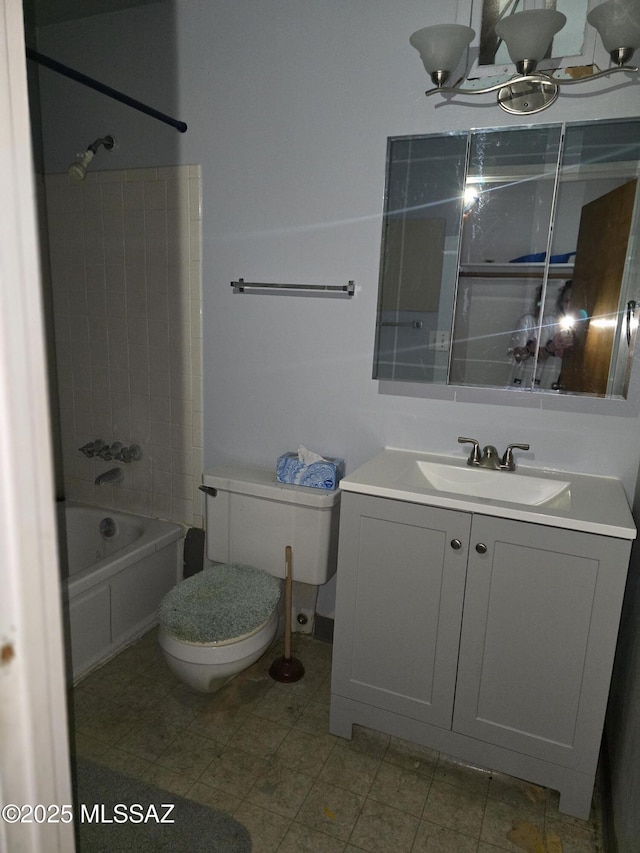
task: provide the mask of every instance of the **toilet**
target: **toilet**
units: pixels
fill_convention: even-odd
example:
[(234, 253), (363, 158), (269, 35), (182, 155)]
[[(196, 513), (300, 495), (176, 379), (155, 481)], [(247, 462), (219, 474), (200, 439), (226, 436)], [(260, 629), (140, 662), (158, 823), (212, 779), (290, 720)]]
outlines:
[(206, 564), (203, 571), (182, 581), (164, 597), (159, 612), (159, 642), (168, 666), (183, 683), (197, 692), (213, 693), (263, 655), (272, 644), (282, 623), (282, 587), (286, 573), (285, 548), (291, 545), (293, 590), (292, 629), (309, 632), (312, 627), (318, 588), (332, 577), (336, 569), (340, 492), (279, 483), (273, 471), (237, 466), (221, 466), (203, 474), (203, 489), (206, 495)]

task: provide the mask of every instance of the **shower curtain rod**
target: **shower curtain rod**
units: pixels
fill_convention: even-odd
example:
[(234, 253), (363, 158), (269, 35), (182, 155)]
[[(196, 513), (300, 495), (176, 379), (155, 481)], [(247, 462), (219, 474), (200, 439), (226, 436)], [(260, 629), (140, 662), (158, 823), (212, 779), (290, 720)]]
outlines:
[(31, 48), (26, 47), (26, 57), (50, 69), (129, 106), (173, 127), (181, 133), (187, 132), (187, 124), (171, 117), (104, 84), (53, 59), (38, 52)]

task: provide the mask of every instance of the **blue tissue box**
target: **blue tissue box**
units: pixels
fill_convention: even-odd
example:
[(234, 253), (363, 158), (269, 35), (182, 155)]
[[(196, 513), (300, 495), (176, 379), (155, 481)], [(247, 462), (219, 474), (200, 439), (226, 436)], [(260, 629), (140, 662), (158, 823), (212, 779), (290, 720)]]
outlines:
[(307, 465), (300, 461), (296, 452), (289, 452), (280, 456), (277, 461), (277, 468), (276, 473), (278, 482), (331, 490), (336, 489), (340, 480), (344, 473), (344, 460), (337, 458), (330, 458), (325, 461), (312, 463)]

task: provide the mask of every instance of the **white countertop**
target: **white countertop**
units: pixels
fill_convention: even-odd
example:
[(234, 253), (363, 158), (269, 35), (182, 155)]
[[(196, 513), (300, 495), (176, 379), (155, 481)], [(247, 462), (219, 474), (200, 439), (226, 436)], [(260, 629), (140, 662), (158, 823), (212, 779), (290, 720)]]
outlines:
[(518, 465), (515, 473), (521, 477), (557, 481), (562, 488), (558, 496), (538, 505), (500, 500), (441, 490), (431, 486), (427, 480), (421, 481), (414, 474), (418, 462), (431, 463), (469, 469), (468, 480), (476, 470), (483, 477), (509, 478), (514, 473), (502, 470), (490, 471), (467, 466), (464, 458), (387, 448), (340, 481), (340, 489), (345, 491), (529, 522), (626, 539), (636, 539), (637, 532), (622, 484), (617, 478), (544, 470)]

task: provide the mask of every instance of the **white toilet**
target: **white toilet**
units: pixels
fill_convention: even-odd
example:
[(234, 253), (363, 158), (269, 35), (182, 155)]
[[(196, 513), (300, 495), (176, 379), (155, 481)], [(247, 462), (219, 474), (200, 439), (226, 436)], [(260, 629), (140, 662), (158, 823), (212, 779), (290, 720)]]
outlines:
[(159, 642), (169, 667), (182, 682), (198, 692), (211, 693), (249, 666), (268, 650), (278, 631), (281, 581), (286, 575), (285, 549), (288, 544), (292, 549), (293, 609), (292, 625), (310, 631), (319, 586), (327, 582), (336, 571), (340, 492), (278, 483), (273, 471), (237, 466), (221, 466), (203, 474), (203, 483), (206, 493), (206, 552), (209, 563), (203, 571), (183, 581), (166, 595), (160, 609)]

